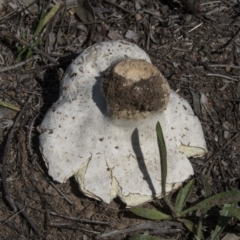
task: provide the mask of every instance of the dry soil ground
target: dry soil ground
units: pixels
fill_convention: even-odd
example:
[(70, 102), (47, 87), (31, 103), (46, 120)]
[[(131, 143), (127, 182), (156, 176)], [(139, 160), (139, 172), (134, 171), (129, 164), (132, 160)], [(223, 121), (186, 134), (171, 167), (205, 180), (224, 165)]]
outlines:
[[(0, 239), (93, 239), (105, 232), (128, 228), (104, 239), (126, 239), (138, 229), (135, 225), (142, 224), (139, 228), (143, 231), (163, 237), (171, 237), (177, 239), (194, 239), (181, 224), (171, 221), (154, 224), (142, 219), (138, 219), (124, 209), (124, 205), (117, 200), (108, 205), (83, 196), (72, 178), (62, 185), (52, 182), (39, 152), (38, 133), (37, 128), (47, 110), (58, 98), (60, 80), (69, 63), (88, 46), (97, 42), (124, 39), (136, 43), (149, 54), (153, 62), (168, 80), (171, 87), (190, 102), (196, 114), (201, 120), (209, 150), (207, 156), (197, 159), (191, 159), (195, 172), (205, 174), (215, 194), (222, 191), (239, 189), (240, 179), (240, 39), (240, 4), (238, 0), (198, 1), (131, 0), (127, 1), (111, 0), (90, 1), (95, 15), (95, 20), (90, 7), (79, 10), (83, 17), (79, 20), (73, 8), (65, 8), (65, 2), (62, 2), (58, 12), (41, 33), (39, 44), (29, 52), (30, 57), (27, 61), (27, 51), (19, 57), (20, 49), (32, 47), (37, 37), (34, 33), (38, 24), (44, 1), (7, 1), (0, 11), (0, 97), (2, 102), (7, 102), (17, 107), (15, 110), (4, 107), (0, 107), (0, 156), (1, 181), (0, 192)], [(222, 234), (239, 231), (239, 223), (232, 219)], [(164, 206), (159, 199), (145, 206), (158, 208)], [(202, 186), (197, 184), (192, 201), (201, 195)], [(58, 1), (48, 1), (44, 8), (48, 12)], [(216, 223), (216, 219), (211, 219), (206, 223), (209, 230)]]

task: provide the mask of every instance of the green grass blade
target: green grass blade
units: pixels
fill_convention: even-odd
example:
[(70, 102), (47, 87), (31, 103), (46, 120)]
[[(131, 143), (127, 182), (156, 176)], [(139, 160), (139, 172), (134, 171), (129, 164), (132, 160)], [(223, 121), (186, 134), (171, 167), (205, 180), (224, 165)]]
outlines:
[(38, 46), (40, 44), (41, 40), (41, 36), (39, 36), (34, 43), (31, 48), (29, 48), (27, 53), (26, 56), (26, 60), (30, 58), (32, 56), (33, 52), (33, 48)]
[(159, 122), (157, 122), (156, 129), (158, 145), (161, 161), (162, 181), (162, 190), (165, 195), (166, 193), (166, 188), (167, 170), (167, 152), (164, 138), (161, 126)]
[(178, 219), (179, 222), (182, 222), (189, 231), (192, 232), (194, 231), (194, 226), (193, 222), (187, 219)]
[(32, 48), (29, 48), (27, 52), (25, 60), (26, 59), (27, 60), (28, 59), (33, 55), (33, 51)]
[(46, 8), (46, 2), (47, 1), (43, 0), (42, 5), (42, 11), (41, 12), (40, 19), (43, 19), (44, 16), (46, 12), (45, 6)]
[[(20, 61), (22, 56), (27, 50), (27, 48), (25, 47), (23, 47), (18, 54), (17, 59), (16, 57), (16, 62)], [(20, 49), (20, 48), (19, 47), (19, 49)]]
[(13, 110), (18, 111), (20, 111), (20, 108), (16, 106), (6, 102), (0, 101), (0, 106), (6, 107)]
[(217, 194), (206, 199), (205, 199), (199, 203), (192, 207), (191, 207), (180, 213), (181, 216), (183, 216), (188, 213), (193, 211), (198, 210), (214, 207), (214, 206), (228, 204), (240, 201), (240, 191), (227, 191), (229, 192), (225, 192)]
[[(21, 45), (22, 44), (18, 44), (17, 50), (18, 54), (17, 59), (16, 57), (16, 62), (20, 61), (21, 60), (21, 56), (27, 51), (27, 48), (26, 47)], [(26, 35), (24, 34), (22, 34), (21, 37), (22, 40), (26, 40)]]
[(226, 207), (225, 209), (229, 212), (230, 216), (234, 217), (238, 220), (240, 221), (240, 209), (239, 209), (236, 207)]
[(34, 34), (35, 35), (39, 34), (46, 25), (52, 18), (57, 12), (59, 9), (61, 4), (59, 3), (55, 5), (54, 5), (50, 11), (42, 18), (41, 18), (37, 27)]
[(130, 240), (172, 240), (174, 239), (164, 238), (159, 238), (152, 236), (140, 234), (135, 234), (128, 239)]
[(201, 217), (199, 221), (198, 220), (198, 224), (195, 230), (195, 227), (194, 230), (194, 235), (197, 237), (195, 238), (201, 240), (202, 238), (202, 226), (203, 222)]
[(174, 207), (171, 202), (168, 198), (166, 194), (166, 188), (167, 170), (167, 153), (166, 146), (162, 130), (162, 128), (159, 122), (157, 122), (156, 126), (156, 130), (158, 146), (159, 149), (161, 169), (161, 181), (163, 197), (165, 202), (171, 210), (173, 215), (175, 215), (175, 211)]
[(212, 235), (211, 234), (211, 239), (209, 240), (213, 240), (218, 239), (219, 236), (226, 226), (231, 219), (232, 217), (230, 213), (226, 208), (232, 206), (236, 205), (234, 203), (232, 204), (225, 204), (223, 208), (220, 212), (220, 214), (218, 222)]
[(206, 177), (202, 174), (200, 174), (200, 178), (203, 184), (203, 186), (205, 194), (206, 197), (210, 197), (212, 195), (212, 191), (211, 187), (208, 182)]
[[(209, 209), (207, 207), (206, 209), (202, 209), (201, 211), (201, 215), (200, 217), (196, 228), (194, 228), (194, 233), (197, 239), (202, 239), (202, 234), (203, 236), (202, 232), (203, 218), (204, 218), (206, 214)], [(212, 190), (208, 182), (206, 177), (202, 174), (200, 174), (200, 178), (202, 182), (205, 195), (205, 197), (210, 197), (212, 194)]]
[(182, 210), (185, 204), (192, 192), (194, 186), (194, 182), (195, 182), (193, 178), (192, 180), (188, 181), (190, 182), (185, 185), (185, 186), (181, 188), (177, 196), (175, 204), (175, 209), (176, 213), (180, 213)]
[(139, 207), (133, 207), (135, 208), (131, 208), (130, 211), (138, 216), (148, 219), (155, 220), (162, 220), (169, 219), (172, 217), (169, 215), (167, 215), (159, 211), (145, 208)]

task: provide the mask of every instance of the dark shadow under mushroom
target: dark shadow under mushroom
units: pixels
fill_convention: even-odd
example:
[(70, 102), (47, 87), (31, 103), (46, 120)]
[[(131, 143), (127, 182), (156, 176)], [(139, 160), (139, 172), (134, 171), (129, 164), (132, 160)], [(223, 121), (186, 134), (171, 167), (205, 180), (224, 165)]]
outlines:
[(104, 116), (108, 115), (107, 114), (107, 105), (106, 100), (102, 92), (101, 87), (102, 82), (101, 80), (104, 73), (101, 73), (96, 79), (96, 81), (94, 85), (93, 84), (92, 93), (92, 98), (94, 102)]
[(152, 193), (153, 198), (154, 197), (156, 196), (156, 192), (150, 176), (147, 169), (143, 154), (141, 148), (140, 144), (139, 137), (138, 129), (135, 129), (132, 134), (131, 138), (132, 146), (134, 152), (140, 169), (143, 175), (144, 180), (146, 180)]

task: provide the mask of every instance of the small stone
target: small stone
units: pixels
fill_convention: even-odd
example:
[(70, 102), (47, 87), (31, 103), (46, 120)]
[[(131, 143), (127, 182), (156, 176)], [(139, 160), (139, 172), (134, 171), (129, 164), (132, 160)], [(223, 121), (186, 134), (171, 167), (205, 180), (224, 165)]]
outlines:
[(140, 13), (136, 13), (138, 14), (135, 14), (135, 17), (136, 21), (140, 21), (142, 18), (141, 14)]
[(228, 64), (225, 68), (226, 73), (227, 72), (230, 72), (231, 70), (231, 66), (229, 65)]

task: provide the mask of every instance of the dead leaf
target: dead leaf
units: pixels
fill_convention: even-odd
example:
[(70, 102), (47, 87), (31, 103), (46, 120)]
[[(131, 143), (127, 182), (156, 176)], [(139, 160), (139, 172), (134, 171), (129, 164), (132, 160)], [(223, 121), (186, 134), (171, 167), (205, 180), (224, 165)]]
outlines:
[[(86, 24), (89, 24), (88, 27), (90, 28), (90, 31), (89, 40), (91, 40), (94, 34), (96, 24), (94, 23), (95, 21), (95, 14), (93, 9), (91, 5), (88, 0), (77, 0), (77, 7), (74, 8), (76, 13), (82, 22)], [(92, 23), (90, 24), (88, 23)]]
[(118, 31), (114, 31), (113, 30), (109, 31), (108, 35), (106, 36), (112, 40), (116, 40), (123, 39), (123, 37)]
[(131, 40), (132, 40), (137, 43), (138, 42), (140, 38), (139, 34), (134, 31), (130, 30), (126, 30), (128, 31), (125, 33), (125, 38)]
[(197, 116), (201, 116), (201, 109), (200, 98), (199, 94), (194, 91), (195, 90), (190, 89), (191, 95), (192, 93), (193, 105), (194, 111)]
[(228, 233), (221, 239), (224, 240), (239, 240), (240, 238), (240, 237), (235, 234), (229, 233)]

